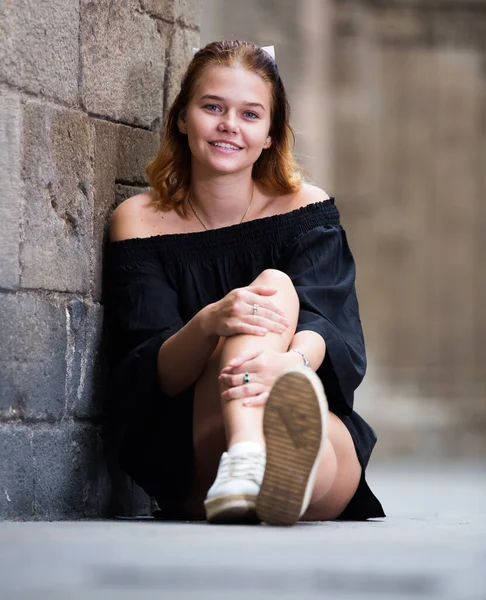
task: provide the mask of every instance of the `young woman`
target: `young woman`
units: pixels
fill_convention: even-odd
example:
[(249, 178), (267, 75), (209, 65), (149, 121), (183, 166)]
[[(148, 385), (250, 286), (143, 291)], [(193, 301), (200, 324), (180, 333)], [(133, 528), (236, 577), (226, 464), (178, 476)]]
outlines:
[(160, 151), (146, 169), (152, 190), (126, 200), (114, 212), (111, 224), (108, 312), (113, 316), (117, 333), (117, 367), (113, 375), (115, 401), (119, 420), (121, 465), (157, 501), (165, 518), (206, 519), (211, 522), (259, 522), (289, 525), (299, 520), (360, 519), (384, 516), (382, 508), (365, 481), (365, 469), (376, 439), (373, 430), (353, 410), (353, 395), (365, 372), (365, 354), (354, 284), (355, 266), (333, 199), (320, 189), (303, 182), (292, 158), (288, 102), (276, 63), (266, 50), (245, 41), (212, 42), (195, 54), (168, 115)]

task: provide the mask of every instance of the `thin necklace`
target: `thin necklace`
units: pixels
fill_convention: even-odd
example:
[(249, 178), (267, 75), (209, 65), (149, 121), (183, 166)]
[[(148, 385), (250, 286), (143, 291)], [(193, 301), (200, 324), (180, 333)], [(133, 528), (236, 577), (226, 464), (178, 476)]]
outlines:
[[(195, 216), (200, 223), (207, 232), (209, 230), (204, 223), (198, 214), (194, 206), (190, 196), (188, 196), (188, 200), (191, 208)], [(251, 207), (252, 206), (254, 187), (255, 187), (253, 182), (251, 196), (249, 204), (243, 216), (239, 222), (239, 224), (243, 223), (243, 222), (248, 215)]]

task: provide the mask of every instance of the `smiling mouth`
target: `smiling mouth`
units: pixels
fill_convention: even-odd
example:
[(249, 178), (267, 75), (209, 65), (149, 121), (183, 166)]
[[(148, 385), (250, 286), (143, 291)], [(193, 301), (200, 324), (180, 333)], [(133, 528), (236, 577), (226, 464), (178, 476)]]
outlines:
[(230, 150), (241, 150), (242, 148), (236, 145), (230, 143), (218, 142), (209, 142), (210, 145)]

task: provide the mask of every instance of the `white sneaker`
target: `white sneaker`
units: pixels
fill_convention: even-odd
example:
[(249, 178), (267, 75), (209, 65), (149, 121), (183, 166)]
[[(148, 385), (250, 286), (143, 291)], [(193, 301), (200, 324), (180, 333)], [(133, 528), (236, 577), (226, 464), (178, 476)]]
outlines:
[(258, 517), (265, 523), (275, 525), (292, 525), (298, 521), (308, 507), (316, 478), (319, 461), (324, 445), (327, 433), (328, 411), (327, 401), (322, 384), (318, 376), (309, 367), (303, 367), (284, 372), (279, 376), (271, 390), (264, 413), (264, 432), (266, 443), (266, 468), (256, 507)]
[(262, 480), (265, 467), (265, 450), (233, 454), (231, 449), (221, 456), (217, 477), (208, 492), (204, 503), (207, 521), (213, 523), (258, 523), (256, 512), (256, 502)]

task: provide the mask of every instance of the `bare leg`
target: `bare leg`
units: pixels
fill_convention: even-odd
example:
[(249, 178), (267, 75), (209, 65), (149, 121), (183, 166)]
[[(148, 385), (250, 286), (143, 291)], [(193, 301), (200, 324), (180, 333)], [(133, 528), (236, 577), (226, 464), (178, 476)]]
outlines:
[(337, 416), (329, 412), (328, 435), (324, 451), (320, 460), (316, 481), (309, 506), (301, 520), (330, 520), (340, 515), (346, 507), (358, 487), (362, 469), (357, 457), (351, 436), (347, 428)]
[[(242, 407), (242, 402), (233, 400), (222, 405), (220, 397), (220, 389), (217, 378), (222, 367), (241, 351), (254, 347), (287, 350), (295, 331), (298, 311), (298, 299), (289, 278), (281, 272), (269, 270), (262, 273), (254, 282), (276, 287), (280, 290), (272, 299), (286, 314), (292, 325), (281, 335), (271, 333), (263, 338), (244, 335), (221, 339), (196, 387), (194, 402), (194, 440), (197, 480), (196, 487), (186, 508), (191, 516), (204, 517), (203, 501), (210, 486), (214, 480), (221, 455), (229, 446), (239, 441), (255, 441), (263, 443), (263, 407)], [(310, 504), (302, 519), (309, 520), (325, 520), (337, 517), (344, 509), (356, 490), (361, 473), (361, 469), (350, 434), (338, 417), (330, 413), (327, 442), (319, 464), (317, 477)]]
[[(295, 289), (289, 277), (280, 271), (274, 270), (265, 270), (251, 285), (265, 285), (276, 287), (279, 291), (272, 298), (272, 302), (286, 313), (290, 326), (281, 334), (269, 332), (264, 338), (251, 335), (240, 335), (227, 338), (222, 348), (220, 368), (228, 365), (231, 359), (237, 356), (239, 352), (257, 349), (270, 349), (287, 352), (295, 332), (298, 317), (299, 303)], [(240, 441), (255, 441), (264, 445), (263, 426), (263, 415), (264, 407), (245, 407), (242, 400), (232, 400), (222, 403), (222, 411), (228, 447)], [(221, 391), (227, 388), (221, 385)]]
[(194, 406), (194, 445), (197, 479), (191, 507), (201, 512), (201, 506), (208, 489), (214, 480), (221, 455), (229, 447), (239, 441), (256, 441), (264, 444), (262, 423), (264, 407), (244, 407), (239, 399), (222, 403), (220, 394), (224, 387), (219, 385), (218, 376), (222, 368), (241, 351), (255, 348), (267, 348), (287, 350), (295, 332), (298, 312), (298, 298), (290, 278), (280, 271), (266, 270), (252, 283), (266, 285), (278, 288), (279, 292), (272, 297), (272, 301), (284, 311), (291, 324), (283, 334), (268, 333), (265, 337), (242, 335), (222, 338), (210, 359), (206, 368), (195, 387)]

